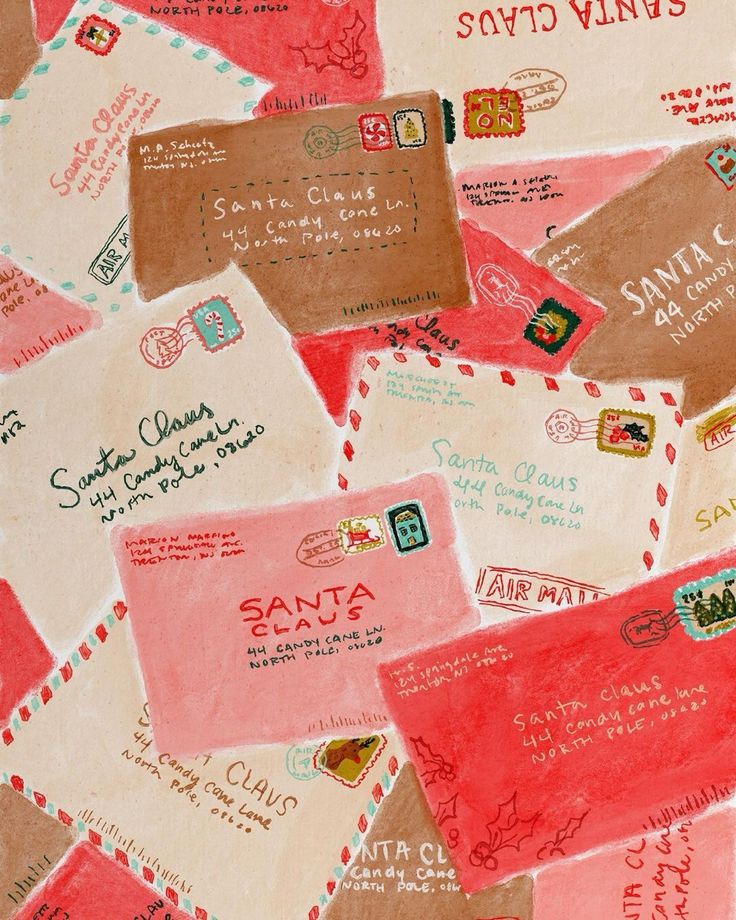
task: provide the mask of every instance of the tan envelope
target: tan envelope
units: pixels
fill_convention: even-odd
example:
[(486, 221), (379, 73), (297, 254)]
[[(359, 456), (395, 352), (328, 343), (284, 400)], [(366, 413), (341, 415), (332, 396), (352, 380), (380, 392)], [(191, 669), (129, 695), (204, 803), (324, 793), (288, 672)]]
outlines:
[(447, 478), (458, 525), (467, 547), (470, 579), (487, 620), (584, 603), (638, 580), (658, 562), (680, 433), (677, 390), (663, 385), (612, 386), (568, 378), (555, 378), (404, 353), (381, 352), (367, 358), (349, 413), (339, 471), (340, 486), (351, 490), (427, 470), (439, 471)]
[(0, 383), (0, 418), (11, 409), (18, 413), (9, 420), (22, 426), (0, 451), (0, 479), (3, 495), (0, 521), (4, 573), (53, 648), (63, 649), (112, 589), (117, 578), (107, 535), (113, 524), (151, 521), (189, 512), (261, 505), (323, 491), (335, 481), (330, 471), (337, 444), (335, 429), (290, 348), (289, 340), (243, 275), (232, 267), (219, 276), (183, 290), (50, 354), (44, 361)]

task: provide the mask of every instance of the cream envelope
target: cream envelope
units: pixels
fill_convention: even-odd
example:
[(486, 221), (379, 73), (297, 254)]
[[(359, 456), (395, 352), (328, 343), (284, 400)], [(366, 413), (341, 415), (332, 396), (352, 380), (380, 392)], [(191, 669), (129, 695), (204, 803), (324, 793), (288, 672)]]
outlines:
[(245, 277), (232, 267), (219, 276), (181, 290), (100, 330), (93, 331), (0, 385), (0, 418), (13, 411), (14, 436), (1, 446), (0, 470), (4, 573), (53, 648), (61, 650), (77, 635), (85, 620), (110, 592), (117, 578), (106, 532), (116, 523), (141, 523), (188, 512), (267, 504), (324, 490), (335, 481), (330, 473), (337, 440), (334, 428), (291, 350), (289, 340)]
[(725, 546), (733, 545), (736, 540), (736, 484), (734, 480), (736, 441), (736, 399), (730, 397), (713, 409), (694, 419), (685, 421), (678, 457), (675, 489), (663, 551), (663, 565), (669, 568), (680, 564), (692, 558), (715, 552)]
[(367, 358), (348, 417), (338, 479), (342, 488), (360, 488), (431, 469), (446, 476), (459, 527), (466, 540), (477, 599), (487, 619), (503, 618), (511, 613), (530, 613), (592, 601), (645, 575), (661, 557), (660, 538), (673, 479), (673, 465), (680, 434), (677, 390), (659, 385), (611, 386), (569, 378), (553, 378), (424, 356), (386, 352)]
[[(96, 8), (81, 0), (74, 5), (57, 37), (44, 47), (42, 59), (3, 109), (0, 168), (3, 208), (0, 217), (0, 245), (41, 277), (99, 307), (105, 316), (131, 304), (130, 240), (127, 219), (127, 141), (133, 134), (201, 117), (239, 119), (246, 117), (268, 87), (214, 53), (141, 16), (107, 1)], [(170, 151), (170, 163), (181, 164), (210, 151), (185, 149)]]
[(184, 762), (154, 748), (147, 709), (135, 663), (133, 645), (122, 606), (114, 614), (109, 614), (54, 677), (29, 702), (30, 719), (12, 731), (14, 739), (3, 747), (4, 778), (34, 801), (150, 882), (185, 910), (207, 920), (241, 920), (246, 916), (283, 920), (305, 919), (354, 853), (398, 771), (397, 742), (389, 733), (375, 736), (380, 743), (360, 765), (351, 785), (321, 767), (319, 743), (237, 749)]
[(485, 162), (505, 162), (542, 154), (559, 154), (627, 145), (632, 146), (716, 136), (733, 117), (733, 35), (736, 28), (736, 8), (730, 0), (561, 0), (523, 5), (508, 2), (456, 4), (435, 0), (423, 2), (419, 16), (414, 5), (384, 0), (377, 5), (378, 26), (386, 68), (386, 92), (399, 92), (419, 86), (433, 87), (453, 103), (458, 134), (449, 156), (456, 167)]

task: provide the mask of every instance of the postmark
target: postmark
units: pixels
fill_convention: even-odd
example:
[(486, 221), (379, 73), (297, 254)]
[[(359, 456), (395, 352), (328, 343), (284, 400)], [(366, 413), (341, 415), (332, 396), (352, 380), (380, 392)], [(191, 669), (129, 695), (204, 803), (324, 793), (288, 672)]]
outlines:
[(707, 452), (718, 449), (732, 442), (736, 436), (736, 405), (729, 405), (708, 416), (701, 424), (696, 425), (695, 437), (698, 442), (703, 444), (704, 450)]
[(296, 559), (304, 565), (316, 568), (331, 567), (345, 560), (345, 554), (341, 548), (340, 537), (335, 529), (324, 529), (319, 531), (309, 533), (302, 539), (296, 551)]
[(494, 137), (511, 137), (518, 136), (525, 131), (524, 106), (519, 92), (508, 88), (475, 89), (464, 93), (464, 132), (470, 139)]
[(723, 144), (710, 152), (706, 158), (705, 162), (707, 166), (714, 174), (726, 187), (730, 191), (736, 184), (736, 150), (729, 144)]
[(394, 145), (388, 117), (382, 113), (364, 113), (359, 116), (358, 125), (363, 149), (367, 152), (374, 152), (392, 149)]
[(337, 132), (325, 125), (315, 125), (308, 129), (303, 140), (304, 149), (309, 156), (315, 159), (323, 159), (331, 157), (342, 151), (360, 143), (359, 127), (355, 125), (350, 125)]
[(427, 547), (432, 542), (424, 510), (420, 502), (415, 500), (398, 504), (387, 508), (384, 513), (388, 529), (394, 549), (401, 556)]
[(646, 610), (628, 617), (621, 625), (620, 632), (622, 639), (633, 648), (641, 648), (653, 646), (661, 643), (668, 637), (671, 631), (681, 620), (676, 608), (666, 613), (660, 610)]
[(347, 555), (352, 555), (380, 548), (385, 544), (385, 538), (379, 515), (374, 514), (353, 517), (340, 521), (337, 526), (337, 531), (342, 552)]
[(85, 18), (77, 30), (75, 37), (75, 43), (82, 48), (100, 56), (105, 56), (111, 52), (121, 33), (119, 27), (113, 23), (97, 15), (93, 14)]
[(195, 331), (206, 350), (214, 352), (234, 343), (244, 336), (244, 329), (232, 306), (224, 296), (218, 296), (204, 301), (188, 310), (188, 314), (194, 326)]
[(506, 81), (505, 87), (517, 91), (523, 103), (525, 113), (547, 110), (557, 105), (567, 89), (567, 80), (560, 74), (546, 68), (528, 68), (511, 74)]
[(119, 223), (89, 267), (88, 273), (102, 284), (108, 286), (114, 282), (131, 256), (130, 239), (128, 228), (128, 215), (125, 215)]
[(494, 263), (484, 263), (478, 269), (475, 276), (475, 283), (478, 289), (491, 304), (503, 308), (511, 308), (520, 310), (530, 322), (533, 318), (535, 313), (534, 303), (529, 297), (520, 293), (520, 285), (517, 278), (506, 269)]
[(714, 638), (736, 627), (736, 569), (732, 568), (723, 570), (714, 575), (681, 586), (674, 592), (674, 602), (686, 633), (696, 640), (702, 640)]
[(345, 786), (356, 787), (360, 785), (388, 742), (385, 736), (379, 734), (370, 736), (345, 739), (336, 739), (325, 743), (318, 748), (313, 758), (314, 768), (338, 781)]
[(426, 124), (423, 112), (419, 109), (398, 109), (392, 116), (396, 144), (400, 148), (417, 148), (425, 146), (427, 141), (427, 133)]
[(580, 318), (571, 310), (563, 305), (553, 298), (546, 298), (534, 314), (523, 332), (523, 337), (549, 354), (556, 354), (565, 346), (572, 336), (580, 323)]
[(144, 359), (150, 366), (160, 369), (166, 369), (176, 362), (182, 353), (184, 346), (184, 341), (182, 336), (176, 328), (163, 326), (152, 328), (146, 332), (140, 341), (139, 348)]
[(581, 432), (581, 423), (572, 411), (565, 409), (559, 409), (552, 412), (545, 422), (545, 430), (548, 437), (556, 444), (564, 444), (571, 443), (580, 438)]
[(601, 451), (628, 457), (647, 457), (651, 452), (654, 440), (656, 423), (653, 415), (637, 411), (606, 408), (599, 413), (596, 441), (597, 447)]
[(300, 781), (310, 781), (316, 778), (320, 775), (320, 771), (314, 765), (314, 757), (317, 750), (317, 745), (305, 743), (303, 744), (293, 745), (287, 750), (285, 760), (287, 770), (290, 776)]

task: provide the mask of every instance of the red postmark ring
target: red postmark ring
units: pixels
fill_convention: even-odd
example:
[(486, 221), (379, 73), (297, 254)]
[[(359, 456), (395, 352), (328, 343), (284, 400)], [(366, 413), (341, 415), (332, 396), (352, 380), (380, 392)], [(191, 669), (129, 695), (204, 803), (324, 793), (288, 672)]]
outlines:
[(147, 331), (140, 341), (139, 348), (144, 359), (150, 366), (161, 369), (168, 368), (178, 360), (184, 348), (184, 341), (182, 336), (176, 328), (163, 326), (164, 327), (154, 327)]
[(554, 443), (561, 444), (571, 443), (577, 439), (580, 435), (581, 429), (580, 422), (573, 413), (568, 410), (562, 409), (558, 409), (547, 418), (545, 425), (545, 429), (548, 436)]

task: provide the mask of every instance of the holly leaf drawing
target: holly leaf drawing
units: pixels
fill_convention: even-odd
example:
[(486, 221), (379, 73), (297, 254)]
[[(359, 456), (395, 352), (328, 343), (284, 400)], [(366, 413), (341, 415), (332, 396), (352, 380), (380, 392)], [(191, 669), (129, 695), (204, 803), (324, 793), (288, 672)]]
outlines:
[(458, 793), (456, 793), (448, 799), (439, 802), (434, 817), (434, 818), (439, 827), (446, 821), (457, 817), (457, 803)]
[(303, 46), (290, 46), (290, 49), (301, 54), (306, 68), (314, 67), (318, 74), (329, 67), (337, 67), (348, 71), (353, 78), (362, 79), (367, 72), (367, 55), (361, 46), (361, 37), (366, 29), (366, 24), (359, 12), (355, 11), (352, 23), (343, 27), (338, 38), (329, 40), (321, 46), (312, 46), (308, 43)]
[(517, 791), (509, 799), (498, 805), (498, 811), (495, 819), (487, 823), (488, 840), (478, 842), (470, 853), (469, 860), (472, 866), (483, 866), (487, 869), (495, 870), (498, 865), (497, 853), (506, 848), (512, 848), (520, 852), (522, 843), (533, 836), (534, 828), (539, 818), (541, 813), (536, 814), (530, 818), (522, 818), (517, 811)]
[(574, 374), (585, 379), (613, 383), (653, 380), (684, 381), (683, 416), (690, 418), (710, 409), (732, 391), (736, 377), (736, 327), (733, 322), (733, 195), (706, 165), (706, 157), (720, 144), (716, 138), (682, 147), (630, 188), (607, 202), (573, 226), (557, 234), (534, 253), (534, 260), (607, 308), (603, 320), (581, 345), (570, 366)]
[(434, 752), (430, 746), (420, 737), (410, 738), (415, 750), (425, 769), (420, 771), (425, 787), (440, 781), (454, 781), (456, 777), (454, 765), (449, 762), (441, 755)]
[(562, 845), (565, 841), (571, 840), (580, 828), (590, 810), (577, 818), (574, 817), (570, 818), (565, 826), (557, 831), (553, 840), (547, 842), (537, 851), (537, 858), (541, 860), (545, 856), (559, 855), (563, 856), (566, 855)]

